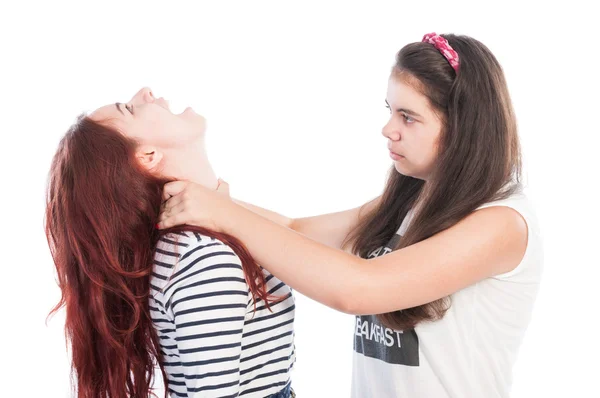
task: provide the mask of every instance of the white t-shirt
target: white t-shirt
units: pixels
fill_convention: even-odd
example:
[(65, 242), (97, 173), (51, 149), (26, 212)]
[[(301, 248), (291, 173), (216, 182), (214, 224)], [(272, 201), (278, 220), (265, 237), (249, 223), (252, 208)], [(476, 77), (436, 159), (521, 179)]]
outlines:
[[(542, 241), (536, 216), (527, 198), (522, 194), (516, 194), (507, 199), (488, 203), (480, 207), (505, 206), (515, 209), (523, 216), (528, 226), (528, 242), (524, 257), (515, 269), (505, 274), (485, 279), (451, 295), (452, 303), (444, 318), (438, 321), (419, 324), (415, 329), (402, 332), (384, 327), (375, 316), (357, 316), (354, 333), (354, 355), (352, 389), (352, 398), (378, 397), (425, 398), (504, 398), (509, 396), (512, 379), (512, 369), (521, 343), (530, 320), (541, 277), (543, 258)], [(388, 254), (406, 230), (412, 214), (410, 211), (394, 238), (385, 247), (372, 252), (370, 258)]]

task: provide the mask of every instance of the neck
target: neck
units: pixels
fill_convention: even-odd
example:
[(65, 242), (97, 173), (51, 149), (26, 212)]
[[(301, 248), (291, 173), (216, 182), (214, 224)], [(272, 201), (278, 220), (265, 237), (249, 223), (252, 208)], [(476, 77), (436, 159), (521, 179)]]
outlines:
[(179, 180), (187, 180), (215, 190), (217, 186), (217, 178), (207, 155), (205, 146), (202, 141), (197, 144), (188, 146), (184, 148), (179, 148), (166, 150), (164, 154), (165, 164), (164, 162), (163, 174), (167, 176), (173, 177)]

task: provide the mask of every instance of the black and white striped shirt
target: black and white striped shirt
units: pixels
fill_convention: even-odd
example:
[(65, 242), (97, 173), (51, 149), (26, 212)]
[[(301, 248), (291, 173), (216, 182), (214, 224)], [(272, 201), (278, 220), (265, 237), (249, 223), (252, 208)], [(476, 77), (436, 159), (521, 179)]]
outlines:
[(268, 291), (274, 295), (286, 297), (282, 301), (271, 304), (272, 312), (266, 309), (263, 302), (258, 301), (255, 314), (252, 297), (245, 280), (240, 260), (229, 246), (216, 239), (195, 233), (170, 233), (160, 240), (157, 247), (151, 284), (150, 310), (154, 325), (158, 332), (171, 397), (232, 397), (243, 396), (252, 398), (267, 397), (283, 389), (290, 380), (289, 373), (295, 361), (294, 338), (293, 326), (295, 307), (291, 289), (265, 270)]

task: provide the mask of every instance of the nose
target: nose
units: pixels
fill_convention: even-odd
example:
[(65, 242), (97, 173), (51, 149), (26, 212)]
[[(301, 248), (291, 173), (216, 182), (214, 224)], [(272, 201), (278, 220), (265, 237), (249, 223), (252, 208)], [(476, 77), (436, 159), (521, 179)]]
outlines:
[(154, 100), (154, 96), (151, 89), (148, 87), (144, 87), (138, 91), (133, 97), (131, 101), (134, 105), (139, 105), (145, 103), (153, 102)]
[(398, 129), (392, 124), (390, 119), (390, 121), (382, 128), (382, 135), (392, 141), (399, 141), (401, 137), (401, 135)]

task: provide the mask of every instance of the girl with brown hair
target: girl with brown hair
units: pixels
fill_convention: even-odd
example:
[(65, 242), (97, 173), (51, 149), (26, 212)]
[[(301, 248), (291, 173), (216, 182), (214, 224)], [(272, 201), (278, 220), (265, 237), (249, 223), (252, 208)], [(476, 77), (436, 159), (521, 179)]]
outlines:
[(522, 191), (520, 147), (515, 117), (501, 65), (485, 45), (467, 36), (428, 34), (419, 42), (406, 45), (398, 53), (388, 82), (386, 104), (391, 114), (383, 130), (393, 165), (382, 195), (358, 208), (309, 218), (291, 219), (260, 208), (230, 200), (225, 182), (216, 190), (181, 181), (166, 184), (160, 229), (182, 224), (197, 225), (228, 233), (244, 242), (250, 253), (265, 268), (303, 294), (337, 310), (356, 315), (352, 397), (425, 397), (448, 398), (509, 396), (513, 365), (531, 316), (541, 277), (543, 258), (539, 227), (533, 207)]

